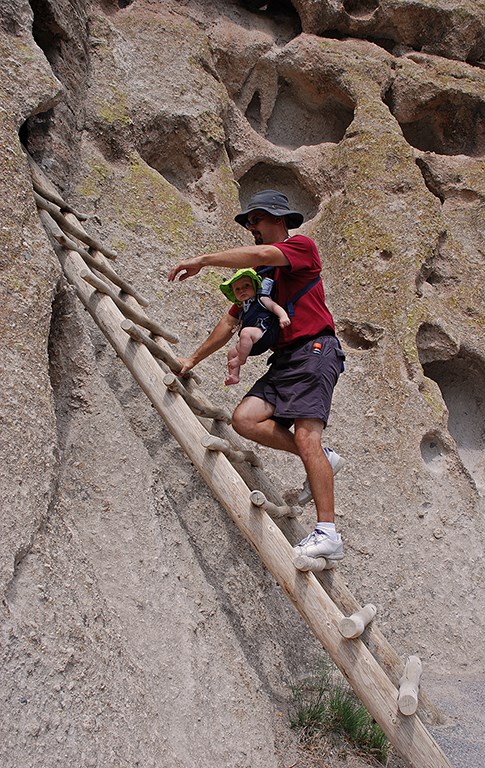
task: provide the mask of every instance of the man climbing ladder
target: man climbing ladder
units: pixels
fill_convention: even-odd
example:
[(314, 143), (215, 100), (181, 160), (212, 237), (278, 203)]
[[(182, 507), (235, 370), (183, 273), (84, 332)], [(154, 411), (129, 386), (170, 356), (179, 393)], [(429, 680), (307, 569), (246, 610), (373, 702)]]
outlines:
[[(304, 215), (290, 209), (288, 198), (280, 191), (266, 190), (253, 195), (245, 209), (234, 219), (252, 233), (256, 244), (198, 256), (180, 262), (169, 272), (168, 281), (174, 281), (178, 274), (181, 281), (194, 276), (204, 267), (257, 268), (264, 266), (274, 267), (275, 292), (273, 299), (283, 307), (296, 295), (300, 294), (290, 325), (281, 329), (267, 372), (254, 384), (233, 413), (232, 424), (237, 433), (262, 445), (300, 456), (306, 471), (309, 489), (304, 494), (303, 502), (313, 496), (317, 512), (317, 527), (295, 547), (295, 554), (339, 560), (344, 556), (342, 540), (335, 528), (333, 478), (343, 462), (333, 450), (321, 448), (321, 437), (328, 420), (333, 392), (342, 368), (345, 357), (337, 340), (332, 316), (326, 305), (323, 284), (320, 278), (321, 262), (315, 243), (304, 235), (289, 236), (288, 230), (297, 228), (303, 223)], [(234, 304), (229, 311), (217, 324), (209, 336), (189, 357), (181, 359), (183, 374), (227, 343), (238, 325), (239, 307)], [(303, 290), (310, 282), (314, 283), (309, 290)], [(294, 433), (289, 430), (294, 424)]]

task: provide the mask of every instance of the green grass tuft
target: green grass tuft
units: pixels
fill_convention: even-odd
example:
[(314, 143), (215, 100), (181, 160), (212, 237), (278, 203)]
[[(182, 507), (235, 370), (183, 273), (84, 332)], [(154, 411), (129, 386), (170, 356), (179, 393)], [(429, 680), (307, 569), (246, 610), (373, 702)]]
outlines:
[(389, 743), (384, 733), (352, 691), (342, 680), (338, 679), (329, 662), (323, 661), (317, 673), (292, 687), (293, 710), (290, 715), (290, 726), (298, 731), (302, 746), (309, 745), (313, 751), (317, 740), (326, 741), (330, 735), (338, 736), (363, 754), (385, 765), (387, 761), (389, 750)]

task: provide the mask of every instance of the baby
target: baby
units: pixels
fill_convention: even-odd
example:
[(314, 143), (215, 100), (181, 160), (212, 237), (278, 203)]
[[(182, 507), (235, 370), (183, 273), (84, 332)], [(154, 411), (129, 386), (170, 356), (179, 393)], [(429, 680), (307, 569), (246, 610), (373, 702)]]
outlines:
[(285, 309), (273, 301), (270, 296), (274, 281), (270, 278), (261, 278), (253, 268), (239, 269), (231, 278), (220, 285), (220, 289), (229, 300), (241, 307), (239, 318), (239, 339), (235, 346), (230, 348), (228, 352), (228, 375), (225, 381), (226, 386), (239, 383), (240, 367), (245, 364), (248, 356), (262, 354), (275, 344), (280, 329), (290, 325), (290, 319)]

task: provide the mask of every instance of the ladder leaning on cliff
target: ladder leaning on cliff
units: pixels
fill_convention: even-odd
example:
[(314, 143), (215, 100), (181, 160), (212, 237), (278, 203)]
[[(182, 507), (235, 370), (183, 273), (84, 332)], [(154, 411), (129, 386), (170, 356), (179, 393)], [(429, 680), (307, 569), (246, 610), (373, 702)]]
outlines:
[(441, 715), (419, 687), (421, 663), (418, 657), (410, 656), (405, 664), (379, 630), (374, 619), (377, 610), (371, 603), (361, 608), (339, 573), (322, 558), (295, 560), (291, 543), (301, 539), (305, 532), (296, 519), (298, 509), (287, 505), (262, 470), (258, 456), (244, 448), (230, 425), (230, 416), (226, 411), (212, 404), (200, 390), (197, 375), (177, 379), (180, 366), (168, 343), (177, 341), (176, 336), (146, 314), (147, 300), (136, 289), (119, 277), (108, 261), (116, 259), (116, 253), (86, 233), (81, 223), (88, 218), (69, 206), (30, 156), (26, 153), (32, 176), (35, 201), (42, 221), (68, 281), (83, 304), (150, 400), (166, 425), (219, 501), (290, 599), (396, 750), (414, 768), (451, 768), (450, 763), (422, 723), (440, 723)]

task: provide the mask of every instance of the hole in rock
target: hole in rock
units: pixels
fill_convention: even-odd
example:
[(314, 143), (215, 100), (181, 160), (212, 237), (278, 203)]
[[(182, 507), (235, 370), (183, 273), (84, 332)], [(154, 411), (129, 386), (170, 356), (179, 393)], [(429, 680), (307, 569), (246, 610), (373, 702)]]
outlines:
[(262, 133), (261, 108), (261, 103), (259, 93), (255, 92), (248, 107), (247, 107), (245, 115), (252, 128), (257, 132)]
[(338, 323), (338, 336), (344, 340), (347, 346), (353, 349), (367, 350), (376, 347), (379, 341), (382, 337), (384, 333), (384, 329), (365, 322), (356, 322), (349, 319), (341, 319)]
[(138, 152), (144, 161), (161, 175), (181, 192), (186, 192), (188, 187), (199, 179), (203, 171), (198, 160), (201, 154), (197, 152), (196, 139), (189, 126), (182, 121), (174, 122), (168, 120), (163, 122), (157, 121), (146, 127), (141, 136)]
[(418, 294), (422, 295), (421, 288), (424, 282), (434, 287), (445, 289), (455, 285), (459, 281), (459, 277), (453, 274), (451, 270), (451, 266), (447, 258), (438, 252), (436, 255), (422, 265), (417, 277), (416, 284)]
[(423, 365), (433, 362), (452, 359), (457, 353), (459, 348), (456, 342), (441, 328), (438, 325), (430, 323), (423, 323), (419, 328), (416, 337), (416, 344), (420, 363)]
[(89, 67), (87, 13), (83, 3), (77, 3), (73, 13), (69, 13), (66, 5), (53, 3), (48, 0), (29, 0), (33, 15), (32, 33), (37, 45), (42, 49), (56, 76), (65, 89), (54, 98), (46, 95), (44, 103), (40, 100), (33, 111), (41, 114), (35, 114), (28, 119), (22, 129), (23, 143), (36, 160), (47, 168), (52, 181), (63, 189), (68, 185), (80, 146), (82, 133), (79, 126), (85, 123), (85, 109)]
[[(405, 138), (409, 144), (418, 149), (443, 155), (452, 155), (463, 154), (471, 156), (482, 156), (485, 152), (485, 102), (474, 95), (452, 92), (441, 92), (424, 103), (402, 103), (396, 90), (392, 88), (384, 95), (384, 101), (398, 122)], [(431, 185), (429, 190), (436, 194), (431, 179), (423, 174), (426, 183)]]
[(266, 138), (273, 144), (291, 149), (295, 149), (301, 146), (312, 146), (327, 142), (336, 143), (341, 141), (354, 116), (354, 102), (342, 90), (332, 83), (321, 81), (315, 84), (309, 82), (280, 80), (278, 93), (272, 113), (267, 123)]
[(439, 435), (435, 432), (430, 432), (423, 436), (420, 446), (421, 455), (425, 464), (431, 469), (438, 470), (442, 467), (447, 452), (448, 452)]
[(485, 361), (474, 353), (468, 352), (462, 348), (456, 356), (448, 360), (437, 360), (422, 364), (424, 374), (438, 384), (449, 413), (448, 422), (448, 429), (455, 441), (461, 460), (472, 476), (478, 487), (483, 488), (485, 483)]
[(358, 18), (367, 18), (372, 15), (379, 6), (379, 0), (343, 0), (343, 6), (346, 12), (351, 16)]
[(291, 0), (241, 0), (242, 6), (253, 13), (259, 13), (273, 17), (292, 17), (299, 20), (299, 16)]
[(393, 256), (392, 252), (386, 249), (384, 249), (377, 252), (377, 255), (382, 261), (387, 262), (391, 260)]
[(385, 38), (369, 36), (365, 38), (368, 42), (372, 43), (385, 50), (389, 53), (393, 53), (395, 49), (396, 45), (396, 41), (391, 38)]
[(292, 170), (279, 166), (275, 166), (264, 163), (258, 163), (238, 180), (240, 187), (240, 202), (243, 207), (256, 192), (266, 189), (272, 189), (280, 191), (288, 196), (291, 209), (302, 213), (306, 221), (314, 217), (318, 210), (319, 199), (304, 188), (300, 179)]
[(51, 128), (53, 121), (53, 108), (47, 111), (39, 113), (27, 119), (22, 125), (19, 130), (19, 139), (28, 152), (37, 162), (41, 162), (49, 145)]
[[(418, 295), (422, 295), (421, 287), (424, 283), (437, 288), (445, 289), (456, 285), (460, 280), (459, 275), (453, 271), (453, 264), (447, 255), (447, 248), (448, 236), (446, 230), (440, 233), (436, 251), (427, 261), (423, 263), (418, 273), (416, 281), (416, 286)], [(421, 344), (420, 337), (421, 329), (418, 329), (418, 351)], [(430, 359), (437, 359), (433, 354)]]
[(53, 67), (55, 72), (56, 59), (59, 55), (62, 41), (67, 41), (68, 37), (66, 33), (55, 19), (52, 8), (52, 4), (45, 0), (29, 0), (33, 15), (32, 34), (36, 43), (43, 51), (46, 57)]

